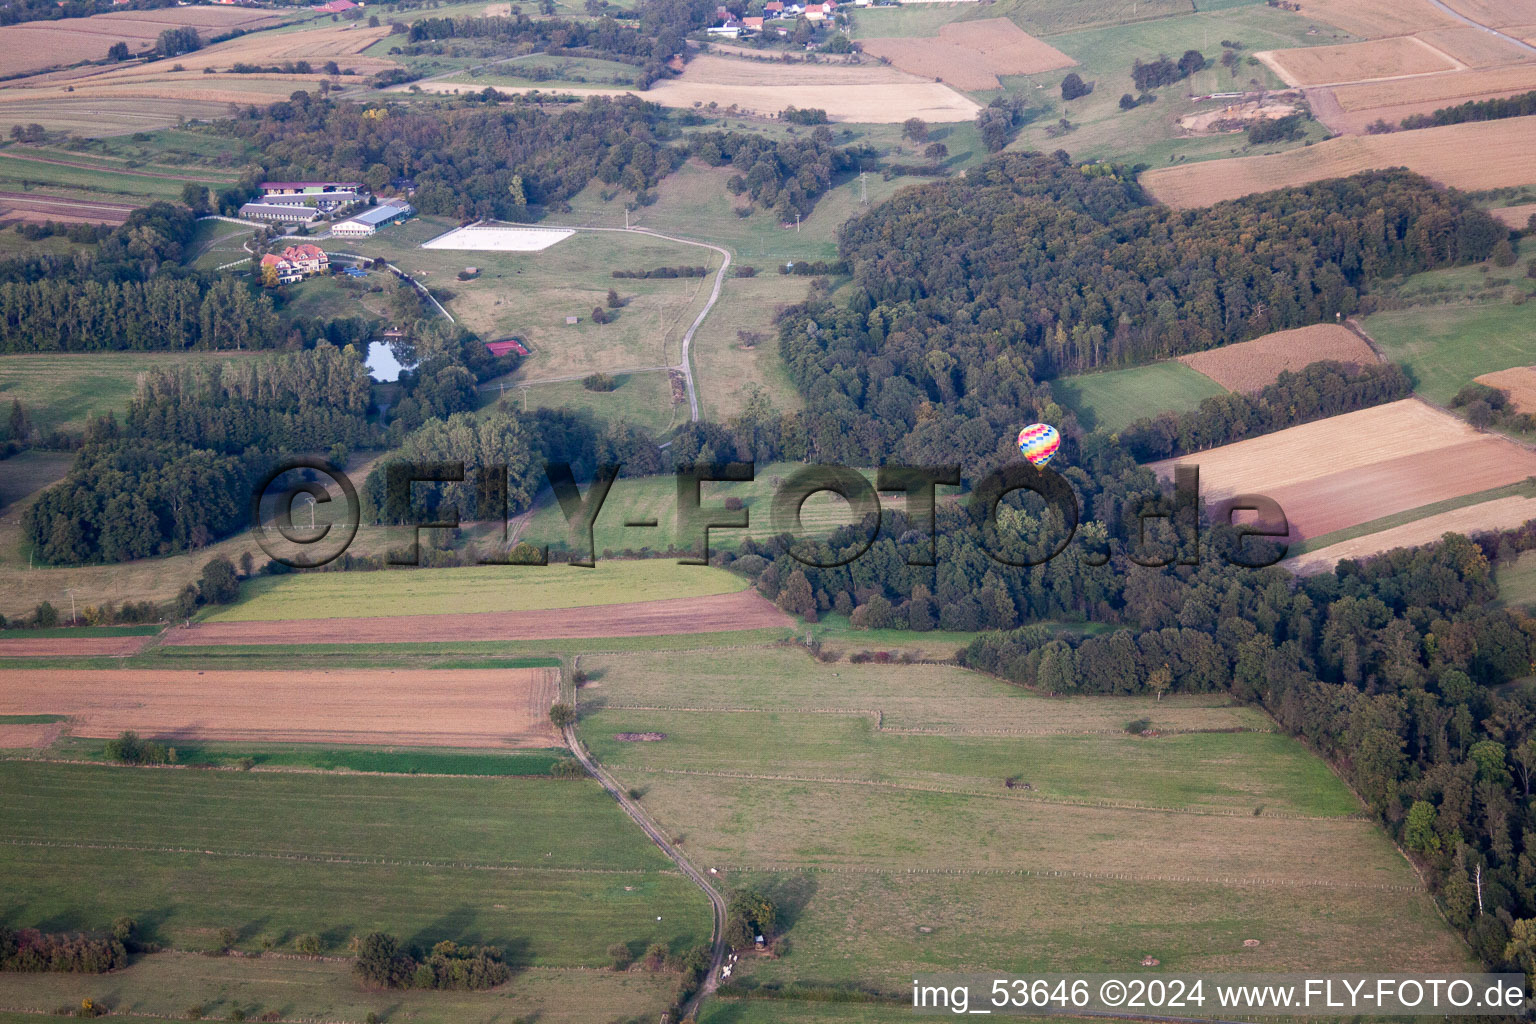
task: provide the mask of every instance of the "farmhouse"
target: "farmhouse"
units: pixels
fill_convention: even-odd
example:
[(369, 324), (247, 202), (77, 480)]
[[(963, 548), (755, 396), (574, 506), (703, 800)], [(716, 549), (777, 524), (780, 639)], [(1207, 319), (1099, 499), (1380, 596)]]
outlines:
[(279, 285), (299, 281), (306, 277), (327, 272), (329, 265), (328, 255), (313, 244), (304, 243), (296, 246), (289, 246), (280, 254), (267, 254), (262, 257), (261, 263), (263, 278), (268, 267), (272, 267)]
[(284, 204), (252, 202), (241, 206), (237, 215), (239, 219), (246, 220), (287, 223), (303, 223), (316, 219), (317, 213), (311, 208), (302, 204)]
[(345, 238), (363, 238), (372, 236), (381, 227), (393, 221), (410, 215), (412, 209), (410, 205), (400, 200), (388, 200), (351, 218), (333, 225), (331, 231), (332, 237)]
[(267, 276), (268, 267), (272, 269), (277, 283), (286, 284), (302, 280), (304, 275), (290, 262), (275, 254), (265, 254), (261, 261), (261, 267), (263, 279)]

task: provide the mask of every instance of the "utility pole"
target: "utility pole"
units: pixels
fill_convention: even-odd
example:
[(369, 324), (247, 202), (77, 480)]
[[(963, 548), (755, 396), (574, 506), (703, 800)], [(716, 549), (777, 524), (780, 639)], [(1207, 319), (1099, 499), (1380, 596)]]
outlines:
[(801, 215), (797, 210), (796, 215), (796, 232), (799, 233), (800, 229)]
[(868, 205), (866, 178), (868, 172), (860, 171), (860, 178), (861, 204)]

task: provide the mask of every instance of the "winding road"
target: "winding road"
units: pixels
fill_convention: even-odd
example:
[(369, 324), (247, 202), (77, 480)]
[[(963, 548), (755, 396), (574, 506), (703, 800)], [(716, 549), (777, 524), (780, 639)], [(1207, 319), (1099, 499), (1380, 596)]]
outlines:
[(726, 903), (721, 894), (698, 869), (693, 866), (661, 832), (648, 816), (607, 771), (592, 758), (577, 736), (574, 725), (568, 725), (563, 729), (567, 745), (586, 770), (593, 776), (652, 841), (691, 880), (702, 889), (711, 902), (713, 914), (713, 928), (710, 966), (698, 990), (684, 1007), (681, 1016), (684, 1020), (693, 1018), (701, 1001), (716, 989), (726, 954), (724, 935), (726, 920)]

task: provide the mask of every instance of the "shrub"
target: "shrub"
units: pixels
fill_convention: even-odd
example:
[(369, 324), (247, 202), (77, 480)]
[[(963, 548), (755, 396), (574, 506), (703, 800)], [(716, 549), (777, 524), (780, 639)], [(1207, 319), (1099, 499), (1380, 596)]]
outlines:
[(306, 955), (318, 955), (321, 949), (321, 939), (313, 933), (307, 933), (295, 938), (294, 947), (298, 953)]
[(1143, 735), (1151, 729), (1151, 720), (1144, 717), (1127, 722), (1124, 727), (1124, 731), (1131, 735)]
[(582, 379), (584, 389), (595, 392), (613, 392), (619, 385), (618, 380), (614, 377), (602, 372), (595, 372)]
[(1063, 100), (1070, 101), (1090, 94), (1093, 90), (1093, 85), (1084, 81), (1079, 74), (1073, 72), (1066, 75), (1061, 84), (1061, 95)]
[(628, 966), (631, 961), (629, 946), (625, 943), (617, 942), (608, 946), (607, 953), (613, 964), (613, 969), (617, 971), (622, 970)]
[(576, 710), (571, 704), (564, 702), (557, 702), (550, 707), (549, 714), (550, 721), (558, 729), (563, 729), (576, 723), (578, 716)]

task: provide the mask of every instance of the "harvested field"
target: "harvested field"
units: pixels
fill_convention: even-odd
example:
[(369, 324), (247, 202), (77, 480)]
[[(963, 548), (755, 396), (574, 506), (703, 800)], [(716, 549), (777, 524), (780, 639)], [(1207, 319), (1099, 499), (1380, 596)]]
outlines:
[(1180, 357), (1180, 361), (1232, 391), (1247, 393), (1258, 390), (1273, 382), (1283, 370), (1295, 372), (1316, 361), (1334, 360), (1359, 366), (1379, 361), (1368, 344), (1351, 330), (1339, 325), (1323, 324), (1310, 327), (1273, 333), (1250, 341)]
[(0, 702), (0, 714), (67, 714), (73, 735), (109, 738), (129, 729), (158, 738), (189, 741), (283, 742), (471, 747), (559, 747), (560, 737), (548, 720), (548, 709), (558, 696), (559, 671), (553, 668), (445, 671), (363, 670), (241, 672), (33, 670), (8, 671)]
[(1447, 532), (1467, 534), (1471, 533), (1515, 528), (1536, 517), (1536, 499), (1517, 496), (1511, 496), (1427, 517), (1410, 523), (1308, 552), (1284, 563), (1295, 572), (1305, 574), (1330, 570), (1342, 559), (1357, 559), (1399, 548), (1423, 545), (1437, 541)]
[(1333, 93), (1341, 108), (1347, 112), (1358, 112), (1405, 105), (1434, 104), (1429, 109), (1455, 105), (1469, 100), (1509, 94), (1536, 89), (1536, 64), (1424, 77), (1402, 81), (1355, 84), (1335, 87)]
[(1076, 61), (1048, 44), (1029, 35), (1008, 19), (996, 18), (953, 23), (941, 26), (938, 37), (872, 38), (860, 42), (865, 52), (888, 61), (901, 70), (937, 80), (963, 90), (975, 91), (1001, 88), (998, 75), (1029, 75), (1076, 65)]
[(1487, 211), (1502, 223), (1513, 229), (1524, 230), (1529, 227), (1531, 218), (1536, 215), (1536, 203), (1530, 203), (1494, 209)]
[(1505, 97), (1536, 89), (1536, 63), (1425, 76), (1400, 80), (1355, 84), (1308, 90), (1316, 115), (1338, 134), (1364, 134), (1367, 126), (1382, 119), (1394, 127), (1409, 115), (1430, 114), (1439, 109), (1471, 101)]
[(1482, 375), (1475, 378), (1476, 382), (1507, 392), (1511, 403), (1518, 412), (1536, 414), (1536, 367), (1524, 366)]
[(1473, 68), (1482, 68), (1531, 60), (1532, 55), (1527, 51), (1500, 37), (1471, 26), (1420, 33), (1417, 37), (1453, 58)]
[(18, 221), (110, 224), (115, 225), (122, 224), (133, 209), (130, 205), (41, 196), (21, 193), (0, 192), (0, 217), (7, 222), (14, 220)]
[(53, 96), (44, 99), (30, 93), (17, 95), (0, 90), (0, 133), (8, 133), (12, 126), (37, 123), (52, 131), (64, 132), (90, 138), (114, 136), (174, 127), (182, 120), (208, 120), (230, 116), (228, 105), (212, 101), (151, 99), (116, 99), (100, 97)]
[(1314, 537), (1440, 501), (1520, 481), (1536, 473), (1536, 453), (1501, 437), (1480, 433), (1462, 421), (1414, 398), (1310, 423), (1216, 449), (1151, 464), (1159, 476), (1172, 477), (1174, 464), (1199, 465), (1205, 499), (1216, 504), (1236, 494), (1262, 493), (1280, 504), (1289, 521), (1292, 540)]
[(1311, 86), (1392, 78), (1458, 70), (1458, 63), (1415, 37), (1395, 37), (1372, 41), (1334, 46), (1307, 47), (1269, 51), (1255, 54), (1291, 86)]
[(1464, 27), (1464, 23), (1437, 8), (1427, 0), (1307, 0), (1299, 16), (1311, 21), (1323, 22), (1337, 27), (1349, 33), (1371, 39), (1407, 35), (1426, 30)]
[(136, 653), (152, 638), (148, 636), (96, 637), (78, 637), (57, 636), (51, 637), (12, 639), (0, 638), (0, 657), (125, 657)]
[(159, 34), (169, 28), (183, 26), (197, 27), (205, 38), (235, 28), (251, 29), (282, 22), (282, 16), (234, 7), (204, 7), (200, 8), (174, 8), (149, 12), (122, 12), (50, 21), (34, 21), (0, 28), (0, 75), (14, 75), (83, 61), (104, 59), (113, 43), (125, 42), (132, 53), (152, 49)]
[(410, 616), (282, 621), (207, 622), (169, 632), (164, 642), (175, 645), (436, 642), (538, 639), (564, 639), (704, 633), (791, 626), (793, 620), (752, 590), (714, 597), (670, 599), (635, 603), (533, 611), (476, 613), (452, 616)]
[[(1381, 136), (1335, 138), (1307, 148), (1279, 154), (1214, 161), (1147, 171), (1140, 182), (1159, 200), (1177, 208), (1195, 208), (1248, 195), (1376, 169), (1403, 166), (1450, 186), (1472, 191), (1536, 183), (1536, 116), (1488, 122), (1463, 124)], [(1468, 153), (1480, 154), (1477, 160), (1466, 159)]]
[(1498, 28), (1536, 24), (1536, 0), (1444, 0), (1447, 6), (1476, 22)]

